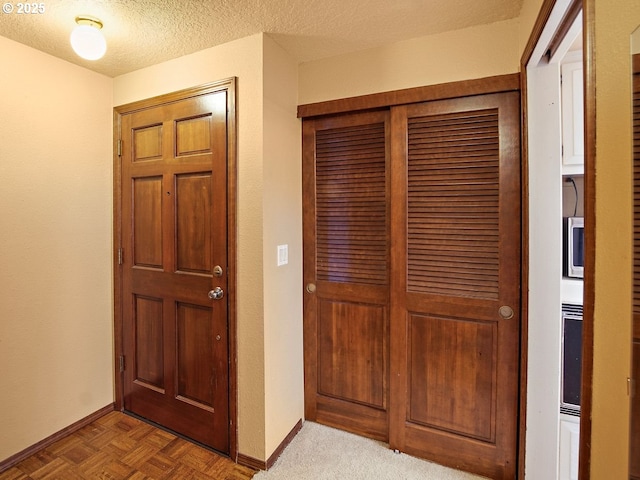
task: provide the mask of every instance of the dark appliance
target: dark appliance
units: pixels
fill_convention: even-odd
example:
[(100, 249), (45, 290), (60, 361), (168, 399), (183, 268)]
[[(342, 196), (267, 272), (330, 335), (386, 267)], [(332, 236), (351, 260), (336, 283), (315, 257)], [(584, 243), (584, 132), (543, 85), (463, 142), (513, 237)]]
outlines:
[(580, 412), (581, 384), (582, 358), (582, 332), (583, 308), (581, 305), (569, 304), (562, 304), (562, 329), (563, 333), (562, 342), (562, 364), (561, 413), (565, 413), (571, 415), (579, 416)]

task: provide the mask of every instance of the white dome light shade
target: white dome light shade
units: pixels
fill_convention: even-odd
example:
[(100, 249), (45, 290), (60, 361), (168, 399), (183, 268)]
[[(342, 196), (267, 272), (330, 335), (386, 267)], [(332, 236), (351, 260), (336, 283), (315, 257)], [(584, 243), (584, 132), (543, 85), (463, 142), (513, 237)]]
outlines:
[(71, 33), (70, 40), (73, 49), (79, 56), (88, 60), (99, 60), (105, 53), (107, 48), (106, 41), (100, 31), (102, 27), (102, 23), (96, 20), (79, 17), (75, 19), (78, 24)]

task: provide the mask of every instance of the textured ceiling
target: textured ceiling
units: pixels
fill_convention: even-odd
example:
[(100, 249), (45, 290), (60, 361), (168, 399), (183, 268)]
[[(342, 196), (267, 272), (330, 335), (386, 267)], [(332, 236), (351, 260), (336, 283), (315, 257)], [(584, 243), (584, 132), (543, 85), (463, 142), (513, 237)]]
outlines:
[[(13, 13), (0, 13), (0, 35), (112, 77), (213, 46), (265, 31), (298, 61), (303, 62), (369, 48), (421, 36), (509, 19), (519, 16), (522, 0), (49, 0), (35, 1), (44, 5), (44, 13), (18, 14), (18, 0), (2, 0), (4, 11), (8, 10), (7, 3), (13, 6)], [(108, 48), (105, 58), (94, 62), (79, 59), (72, 50), (68, 39), (77, 15), (90, 15), (103, 21)]]

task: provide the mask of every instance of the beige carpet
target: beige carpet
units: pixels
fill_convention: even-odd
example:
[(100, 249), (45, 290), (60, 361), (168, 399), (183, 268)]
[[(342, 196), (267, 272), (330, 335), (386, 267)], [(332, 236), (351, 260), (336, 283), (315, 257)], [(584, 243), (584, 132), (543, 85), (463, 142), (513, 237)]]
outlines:
[(342, 479), (355, 480), (475, 480), (484, 478), (447, 468), (403, 454), (396, 454), (384, 444), (376, 441), (307, 421), (298, 434), (269, 471), (256, 474), (253, 480), (292, 480), (317, 479), (334, 480)]

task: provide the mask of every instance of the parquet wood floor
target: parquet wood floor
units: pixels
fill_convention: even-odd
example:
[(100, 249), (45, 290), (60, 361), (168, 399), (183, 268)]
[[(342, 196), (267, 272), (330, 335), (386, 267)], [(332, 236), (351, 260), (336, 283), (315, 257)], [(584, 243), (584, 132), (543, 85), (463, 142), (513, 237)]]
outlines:
[(142, 421), (119, 412), (112, 412), (28, 458), (0, 474), (0, 480), (144, 480), (183, 479), (214, 480), (249, 480), (256, 474), (254, 470), (236, 464), (231, 460)]

